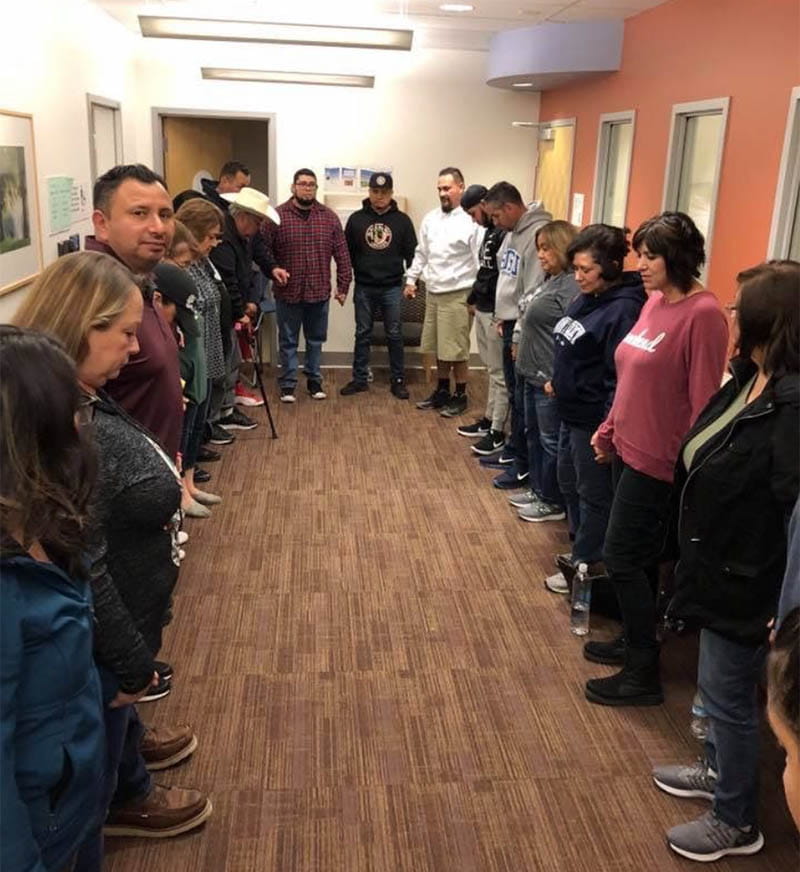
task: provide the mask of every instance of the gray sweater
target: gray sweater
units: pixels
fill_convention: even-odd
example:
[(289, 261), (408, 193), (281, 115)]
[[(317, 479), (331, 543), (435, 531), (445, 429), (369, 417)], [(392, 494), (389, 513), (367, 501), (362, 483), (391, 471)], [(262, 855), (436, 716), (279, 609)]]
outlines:
[(570, 303), (580, 292), (572, 271), (566, 271), (547, 279), (538, 287), (524, 295), (519, 302), (519, 314), (513, 340), (518, 343), (516, 369), (526, 380), (540, 386), (553, 377), (554, 344), (553, 329), (565, 313)]

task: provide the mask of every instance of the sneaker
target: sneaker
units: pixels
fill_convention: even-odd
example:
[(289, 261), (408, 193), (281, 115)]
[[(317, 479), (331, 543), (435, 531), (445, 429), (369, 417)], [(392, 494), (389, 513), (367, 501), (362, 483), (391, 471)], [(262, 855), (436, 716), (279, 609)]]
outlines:
[(434, 409), (441, 409), (447, 405), (451, 400), (451, 396), (449, 390), (443, 389), (441, 390), (437, 388), (424, 400), (417, 403), (416, 407), (421, 410)]
[(139, 747), (147, 769), (151, 771), (159, 771), (173, 766), (189, 757), (196, 749), (198, 745), (197, 738), (189, 725), (179, 725), (174, 727), (145, 727)]
[(447, 418), (456, 417), (464, 413), (468, 407), (468, 402), (466, 394), (451, 395), (450, 401), (440, 410), (440, 415)]
[(518, 515), (522, 520), (533, 522), (556, 521), (565, 519), (566, 514), (563, 508), (555, 505), (546, 503), (542, 501), (530, 504), (519, 509)]
[(173, 674), (173, 667), (168, 662), (156, 660), (154, 663), (156, 672), (158, 672), (159, 676), (166, 681), (171, 681)]
[(504, 447), (505, 443), (505, 435), (499, 431), (492, 430), (482, 438), (478, 442), (471, 446), (471, 449), (475, 454), (484, 456), (493, 454)]
[(197, 462), (202, 463), (217, 462), (221, 460), (221, 453), (206, 447), (201, 447), (197, 457)]
[(221, 428), (228, 429), (251, 430), (258, 426), (257, 422), (251, 419), (238, 410), (234, 408), (229, 415), (219, 419), (218, 423)]
[(156, 685), (151, 686), (148, 690), (145, 695), (139, 698), (138, 702), (143, 703), (155, 701), (166, 697), (171, 691), (171, 682), (159, 675), (159, 679)]
[(546, 589), (553, 593), (564, 595), (570, 593), (570, 587), (563, 573), (559, 571), (558, 572), (546, 577), (544, 582)]
[(391, 393), (397, 398), (403, 400), (409, 399), (410, 395), (403, 379), (401, 378), (392, 379), (390, 389)]
[(367, 382), (371, 384), (372, 383), (374, 382), (374, 373), (370, 367), (368, 367), (367, 378)]
[(626, 642), (625, 637), (622, 635), (614, 639), (607, 641), (591, 641), (584, 644), (583, 649), (583, 656), (587, 661), (609, 665), (622, 665), (625, 661)]
[(704, 759), (699, 759), (690, 765), (667, 765), (655, 767), (652, 771), (652, 776), (656, 786), (668, 794), (684, 798), (699, 798), (713, 801), (717, 775), (708, 765)]
[(121, 836), (155, 838), (167, 838), (187, 832), (201, 825), (212, 814), (212, 804), (210, 799), (199, 791), (153, 784), (151, 791), (145, 799), (110, 809), (103, 831), (106, 836)]
[(327, 398), (327, 395), (324, 391), (320, 382), (315, 380), (309, 380), (307, 383), (307, 390), (312, 399), (319, 400), (323, 400)]
[(253, 407), (263, 406), (264, 402), (263, 398), (244, 387), (241, 383), (237, 382), (235, 389), (234, 403), (238, 405)]
[(506, 468), (502, 473), (494, 478), (492, 483), (494, 487), (506, 490), (526, 488), (528, 480), (528, 473), (518, 474), (513, 467), (510, 469)]
[(199, 467), (195, 467), (194, 478), (194, 482), (197, 484), (201, 484), (210, 482), (212, 477), (210, 473), (206, 470), (202, 469)]
[(500, 458), (502, 457), (502, 452), (490, 455), (478, 457), (478, 461), (481, 466), (485, 468), (496, 469), (506, 469), (506, 464), (500, 462)]
[(295, 391), (294, 387), (281, 387), (280, 401), (284, 403), (296, 403)]
[(178, 545), (183, 545), (187, 543), (189, 539), (189, 535), (187, 531), (180, 530), (177, 534), (176, 540)]
[(217, 423), (211, 423), (210, 428), (211, 432), (209, 440), (208, 440), (210, 444), (219, 445), (224, 445), (229, 444), (235, 441), (235, 436), (222, 427)]
[(457, 430), (458, 435), (470, 438), (478, 438), (487, 435), (490, 431), (491, 427), (491, 423), (490, 419), (484, 417), (477, 420), (472, 424), (459, 426)]
[(525, 507), (534, 503), (539, 502), (539, 499), (532, 489), (530, 489), (518, 494), (512, 494), (508, 499), (509, 503), (513, 506), (519, 509)]
[(667, 841), (671, 849), (683, 857), (700, 862), (711, 862), (719, 860), (728, 855), (751, 855), (759, 852), (764, 847), (764, 839), (757, 827), (752, 826), (745, 830), (730, 825), (721, 820), (710, 811), (697, 820), (671, 828), (667, 833)]
[(368, 390), (368, 385), (354, 381), (350, 381), (340, 389), (339, 394), (345, 396), (352, 395), (360, 392), (364, 392)]

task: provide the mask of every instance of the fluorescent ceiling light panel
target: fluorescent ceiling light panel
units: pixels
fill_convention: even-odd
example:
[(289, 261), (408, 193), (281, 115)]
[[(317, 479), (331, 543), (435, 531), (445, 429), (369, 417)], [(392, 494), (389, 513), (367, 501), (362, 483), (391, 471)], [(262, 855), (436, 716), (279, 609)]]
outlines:
[(264, 70), (217, 68), (210, 68), (202, 67), (202, 79), (211, 79), (233, 81), (269, 82), (274, 83), (355, 87), (370, 88), (374, 87), (374, 77), (366, 75), (332, 74), (307, 72), (268, 71)]
[(274, 23), (270, 22), (168, 17), (139, 15), (140, 30), (144, 37), (228, 41), (276, 43), (354, 48), (366, 48), (392, 50), (410, 50), (413, 36), (411, 30)]
[(530, 121), (512, 121), (510, 126), (517, 128), (529, 128), (538, 127), (538, 123)]
[(514, 83), (513, 82), (512, 87), (517, 88), (530, 88), (534, 87), (533, 83), (526, 82), (522, 82), (520, 83)]

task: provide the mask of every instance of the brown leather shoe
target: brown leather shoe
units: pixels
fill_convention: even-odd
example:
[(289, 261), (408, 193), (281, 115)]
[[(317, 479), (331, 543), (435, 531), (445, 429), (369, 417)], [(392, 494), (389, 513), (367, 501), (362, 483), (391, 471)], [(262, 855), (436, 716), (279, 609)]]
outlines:
[(212, 802), (206, 795), (196, 790), (154, 784), (150, 793), (144, 800), (110, 809), (103, 831), (106, 836), (121, 836), (155, 838), (167, 838), (187, 832), (201, 825), (212, 814)]
[(168, 768), (189, 757), (196, 750), (198, 742), (190, 726), (186, 725), (178, 725), (174, 727), (146, 727), (140, 745), (141, 752), (148, 770), (154, 771)]

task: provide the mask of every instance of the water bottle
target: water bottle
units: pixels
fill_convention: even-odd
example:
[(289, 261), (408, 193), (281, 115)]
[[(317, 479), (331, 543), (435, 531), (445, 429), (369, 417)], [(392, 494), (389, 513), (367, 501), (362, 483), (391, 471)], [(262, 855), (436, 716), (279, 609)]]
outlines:
[(700, 742), (704, 742), (708, 735), (708, 715), (701, 695), (698, 689), (695, 694), (692, 702), (691, 713), (690, 729), (695, 738)]
[(586, 563), (579, 563), (578, 567), (573, 579), (572, 586), (571, 614), (570, 627), (572, 633), (579, 636), (586, 636), (589, 632), (591, 591), (592, 582), (588, 574), (588, 567)]

